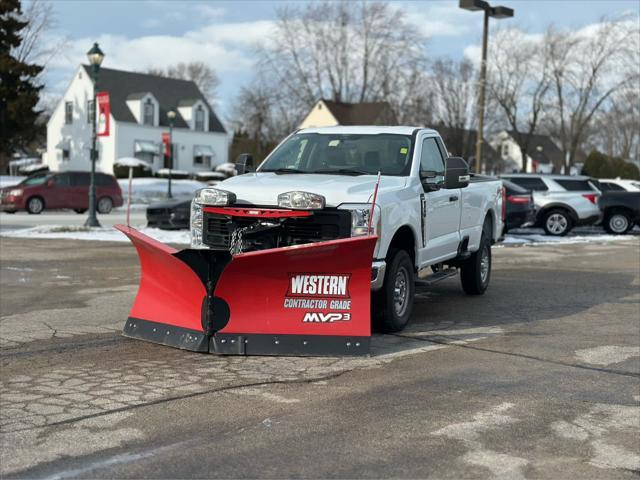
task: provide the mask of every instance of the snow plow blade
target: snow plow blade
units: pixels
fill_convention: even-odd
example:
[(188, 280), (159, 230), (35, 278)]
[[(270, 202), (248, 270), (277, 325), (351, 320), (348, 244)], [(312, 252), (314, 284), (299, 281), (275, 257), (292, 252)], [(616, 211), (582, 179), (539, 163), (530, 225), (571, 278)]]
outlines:
[(227, 251), (188, 249), (178, 251), (129, 227), (117, 225), (117, 229), (127, 235), (137, 249), (141, 267), (140, 287), (124, 329), (125, 336), (193, 351), (223, 354), (320, 356), (365, 355), (369, 353), (370, 329), (370, 289), (372, 256), (376, 240), (375, 236), (342, 239), (243, 253), (233, 256)]

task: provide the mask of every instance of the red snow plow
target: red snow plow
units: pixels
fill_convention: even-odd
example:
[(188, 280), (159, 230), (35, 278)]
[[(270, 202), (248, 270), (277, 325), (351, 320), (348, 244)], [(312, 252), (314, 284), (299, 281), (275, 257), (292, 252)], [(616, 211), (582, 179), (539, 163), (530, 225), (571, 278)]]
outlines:
[[(253, 251), (234, 255), (224, 250), (193, 249), (175, 250), (129, 227), (118, 225), (117, 229), (127, 235), (137, 249), (141, 267), (141, 279), (138, 293), (124, 329), (125, 336), (188, 350), (221, 354), (318, 356), (323, 355), (364, 355), (369, 353), (370, 327), (370, 288), (372, 256), (377, 237), (373, 236), (349, 238)], [(229, 216), (256, 215), (240, 209), (224, 209)], [(269, 210), (258, 214), (273, 217), (279, 213)]]

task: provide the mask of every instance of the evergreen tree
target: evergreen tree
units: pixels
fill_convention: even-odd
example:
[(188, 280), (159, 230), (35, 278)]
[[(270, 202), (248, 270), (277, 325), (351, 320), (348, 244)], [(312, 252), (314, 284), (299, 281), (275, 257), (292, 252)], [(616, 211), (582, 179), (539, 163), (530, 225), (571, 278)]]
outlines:
[(21, 31), (27, 26), (27, 22), (20, 20), (21, 6), (19, 0), (0, 0), (0, 172), (6, 171), (10, 159), (13, 152), (26, 144), (36, 136), (38, 129), (36, 122), (39, 112), (35, 108), (38, 102), (41, 86), (34, 83), (36, 76), (42, 71), (43, 67), (18, 61), (13, 54), (14, 50), (22, 43)]

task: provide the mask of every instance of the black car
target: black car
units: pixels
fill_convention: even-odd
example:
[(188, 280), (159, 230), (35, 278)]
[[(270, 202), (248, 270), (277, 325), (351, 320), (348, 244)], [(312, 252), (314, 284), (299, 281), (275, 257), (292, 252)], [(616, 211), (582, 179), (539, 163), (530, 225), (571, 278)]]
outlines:
[(603, 220), (602, 225), (607, 232), (613, 234), (625, 234), (636, 225), (640, 225), (640, 192), (604, 191), (598, 201), (598, 205), (603, 213)]
[(506, 191), (505, 193), (506, 207), (504, 233), (511, 229), (517, 228), (527, 223), (535, 221), (535, 210), (532, 193), (528, 190), (510, 181), (502, 179), (503, 185)]
[(149, 227), (153, 227), (166, 230), (189, 229), (190, 217), (190, 208), (191, 200), (175, 200), (151, 204), (146, 211), (146, 215)]

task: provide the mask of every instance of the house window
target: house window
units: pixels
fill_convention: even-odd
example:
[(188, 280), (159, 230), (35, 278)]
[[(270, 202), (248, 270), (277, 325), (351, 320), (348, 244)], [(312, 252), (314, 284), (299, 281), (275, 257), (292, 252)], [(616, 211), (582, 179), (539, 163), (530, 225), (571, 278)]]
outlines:
[(91, 124), (93, 123), (93, 119), (95, 119), (95, 104), (93, 100), (89, 100), (87, 103), (87, 123)]
[(195, 116), (195, 130), (198, 131), (204, 131), (204, 122), (205, 118), (204, 111), (203, 107), (201, 105), (196, 109)]
[(65, 124), (72, 124), (73, 120), (73, 103), (71, 102), (65, 102)]
[(509, 144), (505, 142), (505, 143), (502, 144), (501, 149), (501, 153), (502, 157), (508, 157), (509, 155)]
[(62, 149), (62, 160), (64, 161), (68, 161), (70, 158), (70, 149), (67, 147)]
[(146, 125), (154, 125), (154, 105), (151, 99), (147, 99), (147, 100), (144, 105), (143, 120), (143, 124)]
[(211, 161), (214, 155), (213, 150), (208, 146), (199, 146), (195, 145), (194, 148), (194, 166), (211, 167)]

